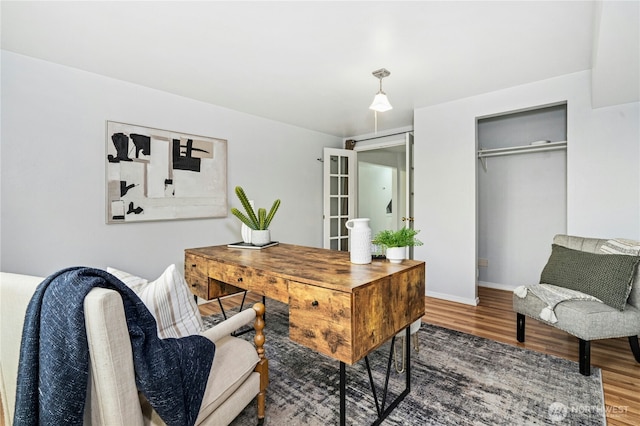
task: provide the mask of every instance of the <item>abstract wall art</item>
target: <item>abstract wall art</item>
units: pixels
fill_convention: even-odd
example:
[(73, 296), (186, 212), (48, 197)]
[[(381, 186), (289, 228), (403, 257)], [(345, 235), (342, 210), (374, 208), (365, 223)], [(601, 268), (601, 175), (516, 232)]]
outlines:
[(107, 213), (107, 224), (198, 218), (224, 217), (228, 215), (227, 200), (227, 140), (156, 129), (111, 121), (107, 121), (106, 149)]

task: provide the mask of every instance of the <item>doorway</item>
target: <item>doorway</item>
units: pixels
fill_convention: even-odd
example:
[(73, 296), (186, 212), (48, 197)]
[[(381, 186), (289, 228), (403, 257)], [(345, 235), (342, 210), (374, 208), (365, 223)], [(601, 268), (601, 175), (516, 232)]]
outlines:
[(403, 144), (395, 146), (379, 148), (358, 152), (357, 161), (358, 169), (357, 192), (357, 216), (370, 218), (370, 225), (373, 235), (382, 230), (396, 230), (405, 226), (406, 217), (409, 216), (406, 211), (406, 166), (405, 162), (406, 148)]
[[(349, 249), (347, 229), (344, 225), (346, 220), (359, 217), (366, 217), (371, 219), (372, 236), (384, 229), (396, 230), (406, 226), (413, 227), (413, 135), (408, 132), (394, 135), (357, 141), (353, 150), (340, 150), (325, 148), (324, 161), (324, 248), (345, 250)], [(410, 251), (410, 258), (414, 254)]]

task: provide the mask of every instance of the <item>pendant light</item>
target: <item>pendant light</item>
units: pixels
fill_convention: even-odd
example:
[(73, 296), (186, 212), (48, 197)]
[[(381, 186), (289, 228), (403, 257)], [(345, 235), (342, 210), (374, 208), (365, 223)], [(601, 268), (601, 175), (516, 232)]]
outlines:
[(372, 103), (369, 108), (377, 112), (384, 112), (392, 109), (393, 108), (388, 99), (385, 93), (382, 89), (382, 79), (390, 75), (390, 72), (384, 68), (371, 72), (375, 77), (379, 79), (380, 84), (378, 93), (376, 94)]

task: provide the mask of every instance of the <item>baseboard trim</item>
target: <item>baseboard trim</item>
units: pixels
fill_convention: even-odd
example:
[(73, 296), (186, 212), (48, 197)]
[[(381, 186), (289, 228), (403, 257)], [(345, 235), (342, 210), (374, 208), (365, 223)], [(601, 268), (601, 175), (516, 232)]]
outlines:
[(478, 281), (478, 286), (482, 287), (486, 287), (501, 290), (512, 291), (517, 287), (516, 285), (512, 285), (496, 283), (480, 281)]
[(472, 299), (459, 297), (452, 295), (443, 293), (433, 292), (426, 290), (426, 296), (450, 301), (475, 306), (479, 305), (479, 299), (480, 298), (476, 297)]

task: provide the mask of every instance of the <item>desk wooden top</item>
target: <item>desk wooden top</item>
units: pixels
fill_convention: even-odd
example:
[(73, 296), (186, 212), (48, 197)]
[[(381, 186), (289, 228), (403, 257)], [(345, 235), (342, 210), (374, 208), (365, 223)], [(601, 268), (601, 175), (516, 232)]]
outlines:
[(425, 261), (407, 260), (398, 265), (384, 260), (376, 260), (369, 264), (351, 264), (349, 252), (285, 244), (281, 244), (260, 250), (219, 246), (185, 249), (185, 277), (195, 294), (208, 300), (246, 290), (289, 304), (289, 336), (294, 341), (333, 358), (352, 365), (424, 314)]
[(424, 265), (424, 261), (410, 260), (405, 260), (400, 264), (394, 264), (384, 260), (375, 260), (370, 264), (359, 265), (350, 262), (350, 256), (348, 252), (286, 244), (279, 245), (259, 250), (253, 249), (230, 248), (225, 245), (187, 249), (185, 253), (196, 255), (221, 263), (232, 265), (250, 267), (254, 269), (266, 271), (271, 275), (303, 283), (350, 293), (357, 287), (365, 285), (406, 270)]

